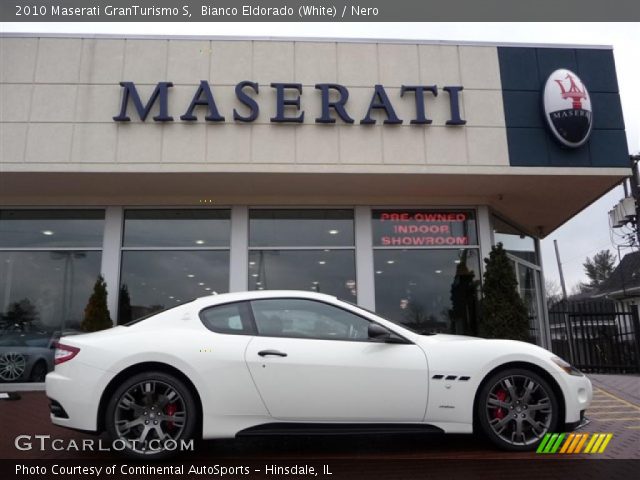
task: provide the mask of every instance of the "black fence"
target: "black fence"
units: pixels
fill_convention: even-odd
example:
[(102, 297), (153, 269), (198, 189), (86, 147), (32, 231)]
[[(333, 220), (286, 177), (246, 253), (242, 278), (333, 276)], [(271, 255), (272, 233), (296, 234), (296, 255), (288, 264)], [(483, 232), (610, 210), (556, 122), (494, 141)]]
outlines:
[(551, 350), (585, 372), (598, 373), (640, 373), (640, 333), (638, 307), (634, 305), (627, 305), (609, 300), (585, 300), (581, 301), (563, 301), (551, 306), (549, 312), (551, 343)]

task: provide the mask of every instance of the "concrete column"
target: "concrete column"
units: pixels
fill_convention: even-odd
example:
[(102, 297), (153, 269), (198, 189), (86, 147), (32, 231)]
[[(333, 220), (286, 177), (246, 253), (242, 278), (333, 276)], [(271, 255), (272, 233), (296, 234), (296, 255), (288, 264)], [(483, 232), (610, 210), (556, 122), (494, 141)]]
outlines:
[(120, 251), (123, 229), (123, 208), (118, 206), (110, 206), (105, 208), (105, 221), (101, 267), (101, 272), (107, 285), (107, 303), (113, 323), (117, 324), (120, 271), (121, 262)]
[(231, 212), (231, 226), (230, 265), (229, 292), (240, 292), (248, 290), (248, 241), (249, 227), (248, 206), (233, 206)]
[(372, 243), (372, 229), (371, 208), (367, 206), (359, 206), (355, 208), (355, 235), (356, 257), (357, 293), (357, 301), (358, 305), (371, 310), (375, 310), (375, 296), (374, 267)]
[(478, 237), (480, 248), (480, 264), (481, 274), (484, 275), (485, 267), (483, 259), (488, 258), (493, 244), (493, 234), (491, 222), (491, 214), (488, 206), (482, 205), (477, 207), (477, 223)]

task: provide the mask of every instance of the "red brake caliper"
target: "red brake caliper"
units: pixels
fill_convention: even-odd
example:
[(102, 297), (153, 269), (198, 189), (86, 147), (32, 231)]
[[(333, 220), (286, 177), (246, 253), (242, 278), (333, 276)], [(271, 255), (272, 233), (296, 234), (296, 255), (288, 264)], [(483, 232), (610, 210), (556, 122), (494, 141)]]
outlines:
[[(173, 416), (177, 410), (177, 407), (175, 403), (171, 403), (166, 406), (165, 411), (166, 415), (171, 416)], [(169, 429), (173, 430), (174, 426), (174, 422), (172, 421), (168, 421), (167, 426)]]
[[(503, 419), (506, 414), (507, 414), (506, 410), (500, 407), (496, 407), (493, 414), (495, 419)], [(499, 390), (496, 392), (496, 396), (499, 401), (503, 401), (505, 400), (507, 396), (507, 392), (503, 390)]]

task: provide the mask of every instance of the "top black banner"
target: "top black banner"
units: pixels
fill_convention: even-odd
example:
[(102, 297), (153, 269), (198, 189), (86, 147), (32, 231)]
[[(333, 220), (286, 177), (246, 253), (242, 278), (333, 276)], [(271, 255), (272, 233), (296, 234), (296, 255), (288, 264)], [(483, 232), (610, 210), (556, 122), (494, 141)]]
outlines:
[(116, 0), (1, 0), (0, 5), (0, 21), (5, 22), (246, 22), (369, 22), (498, 21), (631, 21), (640, 19), (640, 2), (635, 0), (393, 0)]

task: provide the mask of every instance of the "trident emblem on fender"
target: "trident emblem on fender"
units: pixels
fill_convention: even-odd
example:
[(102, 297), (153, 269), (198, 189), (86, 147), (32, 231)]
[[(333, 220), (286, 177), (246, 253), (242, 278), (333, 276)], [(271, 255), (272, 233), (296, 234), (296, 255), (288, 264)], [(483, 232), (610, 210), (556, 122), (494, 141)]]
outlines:
[(565, 90), (562, 80), (554, 80), (560, 86), (562, 99), (570, 98), (572, 101), (572, 109), (582, 109), (582, 100), (587, 98), (586, 89), (582, 90), (576, 85), (575, 80), (569, 73), (565, 78), (569, 78), (570, 84), (569, 89)]

